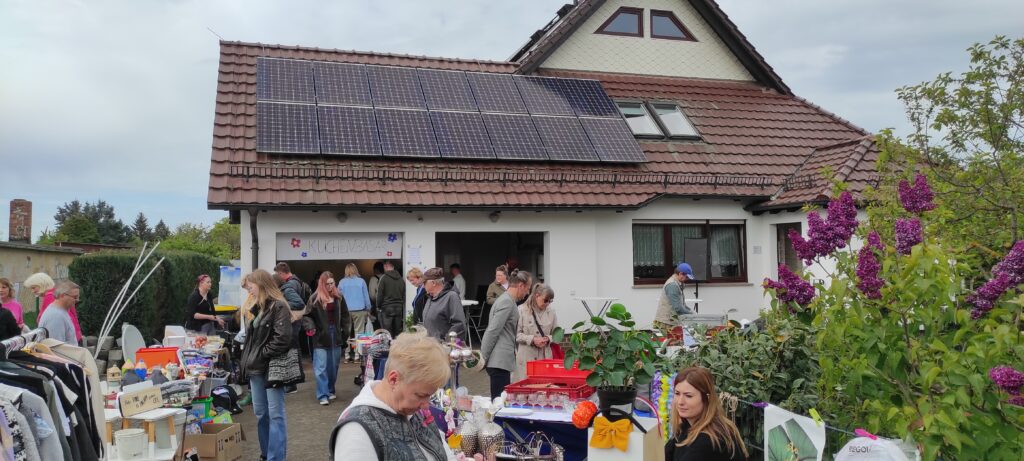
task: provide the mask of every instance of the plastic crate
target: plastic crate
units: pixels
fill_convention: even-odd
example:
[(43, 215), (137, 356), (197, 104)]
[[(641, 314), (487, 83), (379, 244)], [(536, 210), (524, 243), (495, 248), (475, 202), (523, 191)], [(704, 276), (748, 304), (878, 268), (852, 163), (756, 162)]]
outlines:
[(584, 379), (592, 372), (589, 370), (579, 370), (577, 361), (572, 369), (566, 369), (564, 366), (564, 361), (559, 359), (545, 359), (527, 362), (526, 369), (526, 375), (530, 378), (579, 378)]
[(147, 367), (151, 368), (158, 365), (164, 367), (169, 363), (180, 364), (178, 353), (179, 347), (159, 347), (157, 348), (140, 348), (136, 353), (136, 365), (140, 360), (144, 361)]
[[(542, 392), (549, 396), (553, 394), (562, 394), (574, 399), (583, 399), (587, 398), (595, 392), (594, 388), (586, 385), (585, 378), (577, 378), (564, 377), (560, 378), (528, 378), (511, 384), (505, 387), (505, 391), (510, 394), (532, 394), (538, 392)], [(552, 387), (533, 387), (537, 385), (552, 385)]]

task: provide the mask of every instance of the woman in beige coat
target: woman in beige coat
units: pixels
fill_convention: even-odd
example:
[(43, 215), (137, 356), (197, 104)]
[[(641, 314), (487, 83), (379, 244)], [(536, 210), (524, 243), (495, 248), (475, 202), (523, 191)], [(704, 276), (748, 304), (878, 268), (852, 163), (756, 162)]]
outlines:
[(525, 303), (519, 306), (519, 319), (516, 338), (517, 345), (515, 382), (526, 378), (526, 364), (530, 361), (552, 358), (551, 340), (550, 335), (552, 330), (558, 326), (556, 314), (550, 305), (554, 298), (554, 291), (548, 286), (542, 283), (536, 283)]

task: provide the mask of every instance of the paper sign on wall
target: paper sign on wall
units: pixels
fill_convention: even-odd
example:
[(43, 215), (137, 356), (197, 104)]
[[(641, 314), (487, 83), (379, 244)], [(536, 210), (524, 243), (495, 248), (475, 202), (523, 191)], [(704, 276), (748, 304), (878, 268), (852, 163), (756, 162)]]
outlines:
[(278, 233), (276, 241), (277, 260), (343, 260), (366, 259), (401, 259), (403, 242), (401, 233)]
[(810, 418), (793, 413), (773, 405), (768, 405), (764, 411), (764, 452), (766, 461), (781, 461), (814, 460), (818, 461), (822, 459), (826, 438), (825, 427), (817, 424)]

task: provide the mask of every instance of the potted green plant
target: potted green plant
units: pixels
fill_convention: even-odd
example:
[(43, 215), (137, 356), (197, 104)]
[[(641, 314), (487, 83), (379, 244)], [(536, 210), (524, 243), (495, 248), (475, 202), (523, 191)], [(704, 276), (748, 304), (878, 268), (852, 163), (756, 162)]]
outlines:
[(552, 333), (552, 339), (556, 342), (566, 344), (564, 367), (571, 368), (578, 360), (580, 370), (591, 370), (586, 382), (597, 390), (600, 410), (605, 411), (612, 407), (623, 407), (631, 413), (633, 402), (637, 394), (637, 385), (649, 385), (655, 373), (656, 350), (658, 346), (650, 332), (637, 329), (631, 313), (621, 304), (614, 304), (601, 316), (593, 316), (587, 321), (579, 322), (572, 327), (572, 332), (568, 333), (561, 328), (556, 328)]

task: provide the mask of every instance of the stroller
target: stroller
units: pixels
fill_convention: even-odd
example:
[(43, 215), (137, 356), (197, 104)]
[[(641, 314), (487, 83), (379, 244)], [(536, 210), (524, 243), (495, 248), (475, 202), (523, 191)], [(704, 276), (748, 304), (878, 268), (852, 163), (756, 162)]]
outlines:
[(381, 378), (388, 354), (392, 337), (389, 331), (382, 329), (374, 331), (372, 335), (358, 335), (357, 338), (349, 340), (350, 345), (354, 348), (361, 358), (360, 365), (360, 372), (354, 377), (354, 385), (361, 387), (369, 380)]

